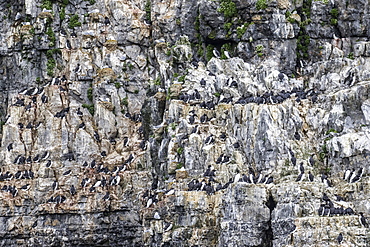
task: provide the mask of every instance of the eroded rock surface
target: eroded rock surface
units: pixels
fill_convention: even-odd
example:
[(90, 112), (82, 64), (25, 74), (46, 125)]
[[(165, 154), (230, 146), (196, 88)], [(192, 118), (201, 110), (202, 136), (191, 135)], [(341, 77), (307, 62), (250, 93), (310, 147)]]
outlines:
[(370, 78), (369, 3), (365, 1), (247, 1), (231, 0), (209, 1), (138, 1), (27, 0), (1, 2), (0, 91), (1, 144), (0, 151), (0, 244), (6, 246), (299, 246), (369, 246), (370, 234), (366, 221), (370, 214), (369, 194), (370, 130)]

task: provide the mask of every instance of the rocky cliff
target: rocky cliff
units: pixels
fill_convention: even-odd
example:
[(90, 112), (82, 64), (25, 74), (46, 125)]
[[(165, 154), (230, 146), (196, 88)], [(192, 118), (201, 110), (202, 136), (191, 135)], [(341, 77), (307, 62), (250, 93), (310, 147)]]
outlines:
[(58, 0), (1, 1), (0, 92), (1, 143), (0, 152), (0, 242), (2, 246), (289, 246), (370, 246), (370, 233), (367, 222), (370, 215), (369, 192), (370, 152), (370, 9), (368, 1), (288, 0), (208, 0), (192, 1)]

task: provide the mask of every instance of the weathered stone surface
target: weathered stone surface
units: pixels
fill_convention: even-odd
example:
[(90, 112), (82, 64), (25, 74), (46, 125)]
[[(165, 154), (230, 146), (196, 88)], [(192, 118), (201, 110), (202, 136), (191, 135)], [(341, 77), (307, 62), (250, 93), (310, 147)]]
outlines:
[[(26, 1), (1, 2), (0, 47), (0, 123), (1, 128), (0, 165), (0, 245), (7, 246), (338, 246), (337, 236), (342, 233), (344, 246), (368, 246), (370, 235), (369, 228), (360, 225), (359, 214), (370, 217), (369, 190), (370, 132), (370, 86), (369, 3), (365, 1), (349, 1), (341, 2), (300, 0), (256, 1), (232, 0), (172, 1), (82, 1)], [(320, 217), (319, 210), (321, 203), (332, 209), (353, 208), (353, 214), (334, 213)], [(305, 176), (304, 181), (297, 181), (302, 164)], [(273, 183), (265, 184), (261, 180), (273, 177)], [(355, 174), (343, 180), (347, 170)]]

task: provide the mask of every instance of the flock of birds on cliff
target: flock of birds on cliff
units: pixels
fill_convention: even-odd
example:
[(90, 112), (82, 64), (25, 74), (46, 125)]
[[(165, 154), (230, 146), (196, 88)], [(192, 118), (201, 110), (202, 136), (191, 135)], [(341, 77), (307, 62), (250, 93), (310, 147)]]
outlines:
[[(298, 103), (305, 99), (310, 99), (312, 103), (317, 102), (318, 97), (318, 93), (313, 89), (305, 90), (294, 87), (291, 91), (287, 91), (283, 90), (276, 94), (272, 92), (267, 92), (261, 95), (255, 95), (248, 93), (244, 96), (236, 100), (234, 100), (232, 96), (230, 97), (224, 97), (221, 93), (219, 99), (217, 96), (215, 102), (214, 100), (208, 101), (204, 101), (200, 103), (200, 107), (208, 109), (214, 109), (215, 105), (219, 103), (234, 104), (241, 104), (243, 105), (251, 103), (259, 104), (278, 104), (282, 103), (293, 96)], [(190, 94), (186, 93), (180, 94), (178, 99), (186, 103), (194, 103), (194, 101), (198, 101), (202, 99), (201, 95), (197, 89), (194, 89), (194, 92)], [(226, 87), (238, 89), (238, 85), (237, 81), (230, 77), (226, 83)], [(207, 87), (207, 82), (203, 77), (200, 82), (201, 87)], [(284, 80), (284, 76), (281, 72), (278, 76), (280, 81)]]
[[(110, 169), (94, 159), (90, 162), (85, 161), (81, 167), (86, 170), (84, 173), (88, 175), (81, 180), (80, 186), (83, 191), (87, 190), (91, 193), (97, 192), (98, 188), (108, 190), (101, 199), (104, 200), (110, 200), (109, 188), (120, 184), (122, 174), (135, 159), (134, 153), (130, 153), (129, 157), (120, 165)], [(13, 164), (20, 166), (20, 169), (14, 174), (8, 171), (4, 171), (0, 170), (0, 181), (10, 181), (2, 187), (0, 191), (4, 193), (9, 193), (13, 198), (18, 195), (19, 190), (28, 191), (31, 187), (31, 181), (36, 177), (31, 167), (35, 163), (44, 163), (45, 167), (49, 169), (52, 167), (53, 163), (50, 158), (50, 151), (45, 151), (34, 156), (18, 154), (14, 159)], [(31, 110), (37, 103), (39, 97), (42, 103), (48, 103), (48, 98), (44, 92), (44, 87), (39, 88), (35, 88), (25, 89), (18, 93), (15, 102), (12, 106), (19, 107), (24, 107), (25, 113)], [(60, 188), (58, 180), (55, 180), (52, 185), (53, 195), (45, 203), (54, 203), (58, 204), (63, 203), (68, 198), (63, 194), (58, 194)], [(68, 90), (66, 85), (67, 80), (65, 76), (61, 77), (54, 78), (47, 86), (53, 85), (58, 87), (61, 93)], [(61, 156), (61, 160), (76, 161), (73, 151), (69, 151)], [(136, 122), (141, 122), (141, 114), (132, 114), (126, 113), (125, 117)], [(59, 118), (63, 118), (70, 112), (70, 108), (68, 107), (56, 113), (54, 117)], [(10, 183), (17, 180), (26, 180), (28, 183), (18, 188)], [(75, 196), (78, 190), (77, 186), (72, 184), (69, 188), (69, 195)], [(28, 129), (37, 129), (41, 122), (37, 123), (29, 122), (25, 128)], [(123, 146), (128, 148), (131, 140), (127, 136), (123, 138)], [(101, 138), (98, 132), (94, 131), (93, 136), (96, 141), (101, 143)], [(61, 174), (65, 177), (73, 174), (72, 169), (68, 169)], [(142, 140), (139, 146), (142, 150), (146, 149), (147, 142)], [(14, 143), (7, 144), (7, 151), (12, 152)], [(83, 112), (78, 108), (75, 113), (82, 119)], [(106, 150), (100, 153), (101, 160), (107, 156)], [(22, 123), (18, 123), (18, 128), (22, 131), (26, 125)], [(109, 142), (114, 146), (117, 140), (110, 138)], [(78, 128), (86, 128), (83, 120)], [(142, 126), (137, 132), (142, 135)]]
[[(210, 164), (203, 175), (202, 179), (192, 179), (188, 184), (188, 191), (205, 191), (207, 195), (213, 195), (218, 191), (226, 189), (233, 183), (268, 184), (273, 184), (273, 177), (261, 174), (256, 174), (252, 168), (249, 168), (249, 175), (237, 172), (234, 178), (230, 178), (224, 185), (216, 179), (217, 170)], [(80, 185), (82, 190), (89, 190), (90, 194), (96, 192), (98, 188), (107, 188), (119, 185), (121, 180), (120, 174), (125, 171), (127, 167), (135, 158), (132, 153), (123, 164), (115, 167), (111, 170), (101, 164), (97, 164), (96, 160), (92, 160), (89, 164), (86, 160), (81, 167), (90, 170), (94, 174), (95, 180), (89, 177), (82, 178)], [(214, 110), (216, 104), (221, 103), (247, 104), (251, 103), (262, 104), (278, 104), (294, 95), (297, 103), (304, 99), (310, 98), (314, 104), (317, 100), (317, 93), (313, 90), (306, 91), (294, 88), (290, 92), (282, 91), (275, 95), (271, 92), (256, 96), (250, 95), (242, 97), (235, 101), (232, 97), (227, 98), (223, 97), (219, 98), (218, 102), (210, 101), (204, 101), (200, 103), (200, 108), (205, 108), (210, 110)], [(41, 103), (48, 103), (48, 98), (43, 91), (44, 88), (30, 88), (20, 92), (13, 106), (20, 107), (24, 107), (26, 111), (30, 111), (33, 106), (37, 104), (37, 97), (40, 96)], [(352, 208), (335, 207), (333, 203), (325, 193), (322, 199), (323, 201), (318, 210), (319, 216), (349, 215), (355, 214)], [(14, 160), (14, 164), (21, 165), (44, 162), (47, 168), (52, 167), (52, 162), (49, 158), (50, 152), (44, 152), (33, 157), (22, 155), (18, 155)], [(20, 170), (13, 174), (9, 172), (0, 172), (0, 181), (9, 181), (13, 179), (22, 179), (27, 180), (34, 179), (35, 175), (31, 168), (30, 169)], [(344, 175), (343, 179), (350, 183), (358, 182), (364, 173), (361, 167), (357, 172), (354, 170), (347, 170)], [(314, 182), (315, 176), (309, 171), (307, 175), (302, 161), (298, 166), (299, 174), (295, 182), (300, 182), (306, 179), (310, 182)], [(158, 193), (149, 190), (142, 196), (146, 201), (146, 207), (148, 208), (159, 201)], [(66, 86), (67, 78), (64, 76), (53, 78), (49, 85), (57, 85), (62, 93), (69, 90)], [(190, 104), (193, 99), (199, 101), (202, 97), (196, 88), (193, 94), (181, 94), (178, 99)], [(65, 202), (66, 198), (65, 194), (58, 194), (50, 197), (46, 202), (59, 204)], [(15, 198), (18, 193), (18, 189), (15, 185), (6, 184), (0, 190), (9, 193)], [(231, 160), (230, 156), (221, 154), (216, 160), (215, 164), (228, 164)], [(141, 122), (141, 115), (127, 112), (124, 116), (135, 122)], [(59, 118), (63, 118), (70, 112), (70, 108), (68, 107), (56, 113), (54, 117)], [(193, 125), (198, 117), (193, 109), (188, 117), (189, 123)], [(326, 174), (322, 174), (320, 178), (323, 183), (329, 187), (333, 185)], [(239, 88), (236, 80), (230, 79), (226, 85), (231, 88)], [(78, 188), (74, 185), (70, 185), (69, 192), (70, 196), (76, 196)], [(215, 142), (215, 136), (212, 134), (205, 139), (205, 144), (208, 145)], [(210, 120), (206, 113), (199, 117), (199, 122), (203, 124)], [(75, 160), (73, 153), (69, 152), (62, 157), (66, 160), (71, 161)], [(31, 129), (36, 128), (41, 124), (31, 122), (26, 125), (25, 129)], [(292, 164), (296, 166), (297, 160), (293, 152), (289, 149)], [(59, 183), (56, 179), (52, 185), (52, 191), (57, 192), (59, 188)], [(363, 226), (368, 227), (365, 217), (360, 212), (360, 222)], [(173, 195), (176, 191), (172, 188), (164, 191), (166, 196)], [(30, 189), (30, 182), (18, 188), (25, 191)], [(93, 135), (95, 140), (100, 142), (101, 138), (96, 130)], [(110, 194), (108, 190), (101, 200), (110, 200)], [(143, 140), (140, 144), (140, 148), (145, 150), (147, 141)], [(309, 165), (314, 166), (315, 160), (312, 155), (309, 159)], [(72, 170), (63, 171), (63, 176), (68, 176), (72, 174)], [(199, 84), (205, 88), (207, 83), (203, 78)], [(124, 146), (127, 146), (129, 142), (129, 137), (124, 137)], [(6, 147), (9, 152), (13, 149), (13, 144), (11, 143)], [(82, 112), (79, 107), (76, 112), (78, 116), (83, 116)], [(226, 134), (222, 133), (219, 138), (222, 140), (226, 140)], [(17, 123), (20, 130), (24, 128), (24, 123)], [(196, 133), (198, 130), (198, 124), (193, 128), (192, 133)], [(293, 135), (298, 141), (301, 138), (297, 132)], [(343, 240), (342, 232), (338, 237), (338, 243)], [(239, 148), (240, 144), (237, 142), (233, 144), (233, 148)], [(107, 156), (106, 152), (104, 151), (100, 154), (102, 158)], [(85, 128), (84, 122), (80, 123), (79, 128)], [(30, 97), (31, 101), (26, 103), (26, 96)], [(283, 75), (279, 73), (279, 79), (283, 80)], [(336, 200), (344, 200), (339, 195)], [(110, 143), (114, 144), (115, 140), (111, 138)], [(100, 178), (96, 179), (98, 173)]]

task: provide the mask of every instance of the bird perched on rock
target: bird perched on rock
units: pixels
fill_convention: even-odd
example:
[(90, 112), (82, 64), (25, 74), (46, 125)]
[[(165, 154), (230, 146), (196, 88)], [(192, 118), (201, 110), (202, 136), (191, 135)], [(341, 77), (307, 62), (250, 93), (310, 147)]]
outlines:
[(77, 194), (77, 192), (74, 186), (75, 185), (71, 185), (70, 190), (70, 194), (73, 196)]
[(303, 181), (305, 176), (304, 177), (305, 174), (304, 173), (300, 173), (297, 178), (296, 181), (296, 182), (300, 182)]
[(308, 178), (310, 182), (313, 182), (314, 180), (314, 176), (313, 175), (309, 170)]
[(108, 17), (106, 15), (104, 22), (105, 25), (110, 25), (110, 21)]
[(102, 199), (106, 201), (110, 199), (110, 194), (111, 193), (107, 192), (106, 193)]
[(340, 233), (337, 238), (338, 244), (341, 244), (343, 240), (343, 236), (342, 233)]
[(360, 212), (359, 220), (361, 225), (366, 228), (368, 227), (368, 225), (367, 221), (362, 212)]

